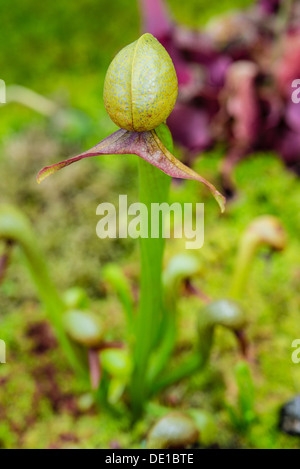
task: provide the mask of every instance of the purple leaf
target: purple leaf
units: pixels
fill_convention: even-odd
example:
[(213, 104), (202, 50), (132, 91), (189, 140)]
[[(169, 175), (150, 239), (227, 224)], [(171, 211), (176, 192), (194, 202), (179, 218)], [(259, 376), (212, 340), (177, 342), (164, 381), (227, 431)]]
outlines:
[(299, 172), (299, 166), (300, 144), (300, 133), (291, 131), (286, 129), (282, 134), (280, 132), (274, 143), (274, 149), (281, 155), (285, 162), (289, 167), (294, 167)]
[(173, 32), (173, 41), (176, 47), (183, 55), (186, 59), (186, 63), (193, 62), (205, 65), (209, 64), (216, 59), (219, 55), (219, 51), (218, 51), (209, 35), (200, 31), (194, 30), (190, 30), (181, 26), (176, 25)]
[(300, 78), (300, 31), (296, 30), (284, 35), (279, 43), (281, 54), (274, 67), (274, 73), (280, 93), (289, 100), (291, 99), (291, 95), (293, 90), (292, 87), (293, 80)]
[(174, 41), (174, 33), (177, 27), (173, 23), (169, 17), (167, 10), (162, 0), (139, 0), (143, 26), (143, 32), (150, 33), (158, 39), (159, 41), (165, 48), (171, 57), (177, 74), (179, 85), (186, 85), (195, 81), (193, 69), (182, 56)]
[(212, 86), (220, 88), (224, 86), (226, 74), (228, 69), (232, 62), (231, 58), (225, 55), (219, 55), (208, 67), (208, 74), (209, 82)]
[(257, 65), (249, 61), (237, 61), (232, 64), (229, 69), (227, 74), (225, 88), (223, 93), (226, 111), (229, 117), (233, 120), (232, 127), (232, 131), (236, 141), (243, 146), (251, 144), (256, 141), (259, 129), (261, 124), (261, 120), (258, 96), (255, 83), (258, 73), (258, 69)]
[(291, 129), (297, 133), (300, 133), (300, 103), (296, 104), (296, 103), (291, 102), (287, 105), (285, 117), (286, 121), (286, 122)]
[(42, 182), (45, 178), (59, 170), (73, 163), (82, 159), (98, 155), (119, 154), (135, 154), (139, 156), (172, 177), (186, 179), (194, 179), (206, 185), (214, 196), (220, 207), (223, 213), (225, 206), (225, 199), (221, 193), (209, 182), (175, 158), (162, 143), (154, 130), (142, 132), (132, 132), (120, 129), (105, 139), (89, 150), (77, 156), (45, 168), (40, 171), (37, 177), (38, 183)]
[(162, 0), (139, 0), (140, 7), (143, 23), (143, 31), (151, 33), (154, 36), (161, 42), (163, 43), (165, 38), (169, 35), (170, 31), (172, 28), (172, 23), (167, 12), (167, 10)]
[(191, 104), (177, 103), (167, 122), (176, 143), (188, 149), (191, 153), (196, 154), (201, 152), (209, 148), (213, 142), (209, 115), (206, 109), (202, 109)]
[(281, 2), (280, 0), (259, 0), (258, 4), (259, 4), (260, 9), (263, 13), (270, 14), (277, 12)]

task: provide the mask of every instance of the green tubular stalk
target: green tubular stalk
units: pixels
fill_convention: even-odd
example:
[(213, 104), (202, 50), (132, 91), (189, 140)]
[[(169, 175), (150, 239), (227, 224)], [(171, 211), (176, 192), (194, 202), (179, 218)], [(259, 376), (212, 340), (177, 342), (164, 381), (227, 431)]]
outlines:
[(52, 117), (59, 108), (56, 103), (28, 88), (18, 85), (8, 85), (6, 92), (7, 103), (12, 102), (16, 102), (28, 107), (39, 113), (48, 117)]
[[(164, 240), (160, 232), (159, 238), (140, 238), (141, 266), (140, 301), (138, 314), (136, 320), (136, 337), (133, 354), (134, 362), (134, 367), (132, 376), (130, 393), (133, 412), (136, 419), (141, 413), (148, 395), (147, 382), (147, 371), (152, 352), (155, 344), (162, 317), (162, 300), (163, 295), (162, 288), (162, 265), (164, 249)], [(167, 203), (171, 178), (158, 169), (139, 158), (139, 180), (140, 202), (146, 205), (148, 212), (148, 233), (151, 234), (151, 203)], [(172, 142), (170, 133), (165, 125), (161, 128), (157, 129), (157, 133), (169, 150), (172, 150)]]
[(200, 352), (204, 363), (208, 361), (213, 344), (214, 330), (218, 325), (236, 332), (243, 330), (246, 324), (246, 317), (244, 312), (238, 304), (230, 300), (223, 299), (211, 303), (205, 306), (200, 312), (198, 319), (198, 336)]
[(121, 268), (114, 264), (107, 264), (103, 270), (102, 274), (102, 278), (112, 286), (118, 297), (123, 307), (124, 312), (126, 317), (127, 328), (130, 336), (132, 332), (134, 313), (134, 301), (133, 296), (130, 289), (130, 285), (128, 281)]
[(156, 380), (156, 382), (152, 384), (151, 393), (153, 395), (167, 387), (172, 385), (190, 376), (199, 371), (203, 368), (206, 363), (206, 361), (201, 354), (195, 352), (183, 362), (175, 369), (169, 372), (165, 373), (165, 375)]
[(164, 316), (161, 331), (161, 341), (160, 345), (153, 355), (148, 374), (149, 386), (152, 390), (152, 382), (155, 388), (155, 383), (157, 378), (167, 365), (173, 351), (176, 339), (177, 331), (176, 317), (177, 315), (177, 302), (181, 284), (185, 278), (188, 278), (194, 275), (198, 272), (198, 263), (196, 259), (189, 255), (184, 255), (180, 254), (173, 257), (164, 272), (163, 278), (164, 290)]
[(236, 299), (240, 298), (245, 288), (249, 274), (252, 262), (259, 244), (256, 239), (247, 237), (241, 244), (239, 250), (234, 272), (230, 292), (230, 297)]
[(245, 289), (252, 262), (257, 250), (262, 246), (266, 246), (275, 251), (282, 251), (286, 245), (286, 234), (284, 229), (280, 220), (273, 216), (269, 215), (265, 215), (255, 218), (246, 229), (241, 238), (230, 291), (230, 297), (237, 299), (241, 296)]
[(171, 385), (201, 370), (205, 366), (208, 361), (213, 342), (214, 331), (216, 326), (221, 326), (229, 329), (235, 332), (241, 331), (245, 327), (246, 321), (244, 311), (234, 302), (230, 300), (218, 300), (203, 307), (198, 316), (198, 350), (193, 352), (189, 357), (177, 365), (176, 369), (170, 371), (165, 373), (156, 380), (152, 387), (151, 392), (155, 393), (166, 387)]
[(39, 248), (37, 240), (28, 220), (23, 214), (14, 207), (10, 206), (2, 206), (0, 209), (0, 239), (11, 241), (21, 246), (27, 265), (42, 302), (45, 306), (49, 319), (54, 328), (58, 339), (70, 363), (74, 370), (82, 374), (83, 370), (77, 358), (72, 345), (65, 333), (62, 324), (62, 317), (66, 308), (57, 291), (50, 277), (45, 260)]
[(177, 331), (175, 315), (175, 310), (171, 310), (168, 308), (164, 308), (163, 313), (164, 317), (163, 319), (163, 323), (161, 323), (162, 329), (161, 331), (163, 334), (159, 345), (152, 355), (147, 376), (147, 380), (150, 394), (152, 391), (153, 383), (155, 383), (157, 377), (163, 370), (167, 364), (171, 355), (173, 351), (176, 339)]

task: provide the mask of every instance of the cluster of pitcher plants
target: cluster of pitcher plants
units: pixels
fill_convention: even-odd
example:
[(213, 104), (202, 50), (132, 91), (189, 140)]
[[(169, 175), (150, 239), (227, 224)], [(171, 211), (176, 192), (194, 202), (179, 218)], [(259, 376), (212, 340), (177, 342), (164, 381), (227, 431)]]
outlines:
[[(197, 257), (186, 253), (176, 255), (163, 270), (163, 262), (165, 242), (161, 232), (158, 238), (140, 238), (140, 284), (138, 302), (134, 297), (130, 281), (117, 264), (107, 264), (102, 273), (103, 280), (113, 287), (122, 305), (126, 321), (122, 342), (107, 341), (107, 331), (98, 316), (90, 311), (83, 292), (79, 289), (73, 289), (62, 296), (58, 291), (49, 273), (47, 264), (38, 244), (34, 231), (25, 216), (15, 208), (3, 206), (0, 210), (0, 239), (6, 244), (0, 263), (0, 276), (4, 275), (11, 251), (15, 243), (20, 246), (38, 292), (65, 356), (80, 379), (84, 379), (94, 392), (96, 402), (107, 408), (116, 410), (128, 406), (134, 419), (139, 418), (152, 398), (162, 390), (200, 371), (207, 364), (212, 346), (215, 327), (219, 325), (231, 330), (237, 337), (242, 352), (246, 357), (248, 345), (245, 331), (247, 319), (238, 301), (244, 289), (250, 267), (258, 248), (262, 245), (267, 245), (274, 250), (282, 250), (285, 244), (285, 234), (279, 221), (274, 217), (266, 216), (255, 219), (242, 236), (229, 291), (228, 298), (207, 299), (196, 287), (193, 280), (199, 272)], [(151, 204), (167, 202), (172, 177), (195, 180), (206, 185), (223, 211), (225, 207), (225, 200), (221, 193), (209, 182), (174, 157), (172, 137), (165, 123), (175, 104), (177, 95), (177, 76), (172, 62), (166, 51), (152, 35), (146, 34), (120, 51), (108, 69), (104, 89), (104, 101), (107, 112), (120, 129), (91, 149), (80, 155), (43, 169), (38, 176), (38, 181), (75, 162), (88, 157), (107, 154), (138, 154), (138, 174), (139, 200), (149, 208)], [(183, 294), (199, 296), (199, 310), (195, 316), (195, 327), (198, 339), (189, 352), (173, 359), (178, 341), (178, 299)], [(149, 216), (148, 225), (151, 230), (151, 220)]]

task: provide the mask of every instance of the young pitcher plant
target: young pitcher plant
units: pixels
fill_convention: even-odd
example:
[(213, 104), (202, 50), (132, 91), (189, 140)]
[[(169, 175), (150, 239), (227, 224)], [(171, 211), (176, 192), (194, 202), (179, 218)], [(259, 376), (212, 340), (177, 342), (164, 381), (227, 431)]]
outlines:
[[(140, 201), (147, 206), (149, 214), (150, 204), (167, 202), (171, 177), (196, 180), (206, 185), (224, 212), (225, 198), (213, 185), (190, 168), (181, 163), (172, 153), (173, 148), (172, 137), (165, 123), (176, 102), (178, 88), (177, 77), (172, 61), (163, 46), (150, 34), (144, 34), (137, 40), (120, 51), (109, 66), (104, 85), (104, 103), (109, 116), (121, 128), (89, 150), (77, 156), (45, 168), (40, 171), (37, 178), (39, 183), (55, 172), (84, 158), (101, 155), (119, 155), (134, 154), (139, 156), (139, 193)], [(132, 340), (131, 349), (133, 360), (132, 372), (129, 387), (130, 402), (135, 415), (139, 416), (150, 393), (150, 386), (148, 374), (150, 361), (154, 351), (159, 347), (161, 325), (164, 323), (166, 312), (163, 300), (162, 267), (164, 248), (164, 241), (162, 235), (158, 238), (140, 238), (141, 258), (141, 270), (139, 312), (130, 323)], [(149, 215), (148, 226), (151, 233), (151, 220)]]

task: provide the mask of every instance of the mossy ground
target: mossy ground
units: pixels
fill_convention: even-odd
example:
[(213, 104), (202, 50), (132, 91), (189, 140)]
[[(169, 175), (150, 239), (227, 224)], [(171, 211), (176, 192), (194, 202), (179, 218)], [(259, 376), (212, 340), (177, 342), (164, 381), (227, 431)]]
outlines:
[[(124, 324), (121, 308), (116, 299), (103, 285), (100, 272), (107, 262), (121, 263), (135, 287), (139, 278), (138, 243), (133, 240), (99, 240), (95, 235), (97, 205), (105, 200), (117, 204), (119, 194), (128, 194), (129, 202), (138, 200), (136, 157), (106, 157), (84, 161), (57, 174), (40, 186), (36, 185), (35, 176), (40, 167), (93, 145), (116, 128), (105, 114), (101, 93), (106, 68), (115, 52), (138, 36), (138, 16), (134, 2), (100, 2), (101, 8), (92, 2), (41, 4), (28, 0), (14, 9), (12, 3), (5, 13), (0, 35), (6, 35), (1, 44), (0, 63), (12, 64), (3, 68), (7, 84), (17, 82), (29, 86), (46, 95), (58, 96), (68, 90), (70, 103), (90, 115), (94, 125), (79, 139), (62, 139), (44, 118), (16, 104), (1, 108), (0, 121), (0, 202), (14, 203), (30, 217), (48, 261), (50, 270), (61, 293), (75, 285), (85, 288), (91, 302), (91, 308), (102, 316), (113, 340), (121, 338)], [(300, 391), (300, 365), (291, 363), (292, 341), (300, 336), (299, 323), (300, 296), (299, 292), (300, 264), (299, 238), (300, 226), (300, 181), (285, 169), (274, 155), (256, 155), (238, 165), (235, 175), (238, 191), (235, 199), (229, 203), (225, 214), (220, 216), (217, 205), (202, 186), (193, 182), (172, 185), (171, 201), (205, 202), (205, 243), (202, 249), (195, 253), (201, 265), (197, 286), (211, 298), (227, 297), (240, 236), (250, 221), (262, 213), (275, 215), (282, 220), (288, 235), (287, 250), (269, 257), (267, 251), (261, 251), (253, 264), (242, 300), (249, 319), (247, 333), (251, 346), (251, 371), (254, 379), (256, 420), (243, 435), (234, 427), (227, 410), (227, 403), (236, 406), (237, 396), (234, 367), (241, 360), (235, 340), (228, 331), (217, 330), (212, 356), (207, 371), (173, 387), (161, 395), (157, 402), (180, 409), (199, 408), (211, 412), (216, 420), (218, 430), (214, 443), (222, 447), (271, 448), (299, 448), (299, 439), (278, 432), (278, 410), (283, 403)], [(116, 418), (91, 404), (88, 392), (67, 367), (63, 354), (45, 325), (46, 317), (24, 265), (21, 253), (16, 249), (0, 292), (0, 338), (7, 342), (7, 363), (0, 365), (0, 448), (97, 447), (143, 447), (146, 433), (156, 416), (152, 407), (139, 424), (131, 428), (129, 414)], [(194, 342), (196, 316), (201, 304), (200, 299), (180, 299), (180, 335), (178, 349), (183, 350)], [(194, 168), (217, 184), (222, 151), (198, 159)], [(198, 1), (182, 3), (175, 1), (174, 14), (195, 26)], [(165, 262), (174, 254), (184, 250), (184, 244), (176, 239), (167, 242)], [(51, 335), (46, 350), (37, 350), (41, 333), (33, 334), (31, 329), (38, 323), (42, 332)], [(213, 14), (205, 4), (205, 16), (198, 15), (199, 23)], [(22, 18), (33, 11), (34, 19), (23, 22)], [(19, 34), (10, 28), (19, 25)], [(101, 19), (103, 12), (111, 21)]]

